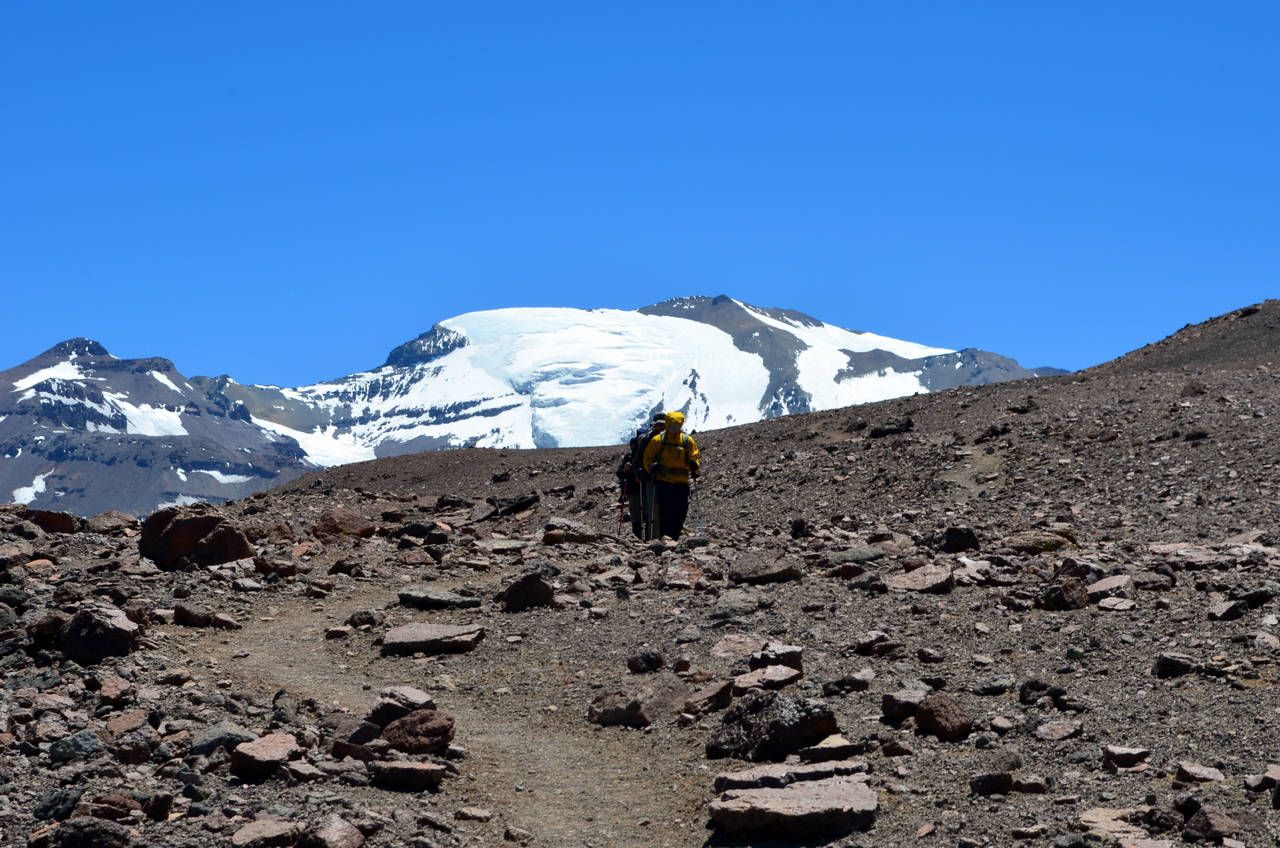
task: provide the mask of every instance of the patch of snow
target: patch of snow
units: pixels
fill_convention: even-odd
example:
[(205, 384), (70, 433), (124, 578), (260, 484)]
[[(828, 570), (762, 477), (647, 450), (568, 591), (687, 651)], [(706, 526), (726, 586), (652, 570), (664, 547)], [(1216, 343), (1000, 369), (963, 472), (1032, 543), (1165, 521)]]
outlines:
[(225, 484), (235, 484), (251, 482), (255, 479), (252, 475), (243, 475), (227, 474), (221, 471), (201, 469), (195, 469), (191, 473), (205, 474), (212, 477), (220, 483)]
[(17, 488), (12, 492), (12, 503), (27, 505), (46, 490), (45, 481), (54, 472), (50, 471), (42, 474), (37, 475), (29, 486)]
[(185, 470), (179, 467), (173, 469), (178, 477), (181, 481), (186, 482), (188, 478)]
[(109, 403), (126, 416), (127, 422), (126, 433), (131, 435), (154, 436), (185, 436), (189, 434), (181, 422), (181, 416), (179, 412), (147, 404), (135, 405), (129, 402), (124, 394), (116, 393), (103, 393)]
[(317, 432), (304, 433), (274, 422), (255, 418), (254, 422), (260, 427), (276, 434), (293, 438), (307, 455), (308, 460), (316, 465), (325, 467), (372, 460), (376, 458), (373, 448), (360, 444), (349, 434), (336, 435), (333, 426)]
[(201, 498), (187, 495), (178, 495), (175, 499), (158, 504), (154, 509), (157, 511), (161, 509), (172, 507), (181, 507), (203, 502)]
[(87, 377), (80, 368), (70, 361), (60, 361), (54, 365), (34, 372), (26, 377), (18, 380), (13, 383), (15, 390), (23, 390), (31, 387), (46, 380), (54, 378), (70, 380), (81, 380)]
[(109, 425), (101, 424), (94, 422), (86, 422), (86, 431), (91, 432), (114, 434), (120, 434), (119, 430)]
[(178, 394), (182, 394), (181, 390), (170, 380), (162, 373), (158, 371), (152, 371), (148, 373), (159, 382)]
[(4, 458), (12, 459), (19, 458), (22, 454), (22, 447), (17, 447), (17, 453), (13, 454), (6, 454)]

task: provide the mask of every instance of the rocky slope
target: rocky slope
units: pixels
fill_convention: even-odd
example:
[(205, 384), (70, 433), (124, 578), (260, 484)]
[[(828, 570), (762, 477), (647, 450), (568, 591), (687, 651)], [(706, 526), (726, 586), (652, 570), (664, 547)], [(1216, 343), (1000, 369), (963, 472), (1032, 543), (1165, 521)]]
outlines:
[(1276, 415), (1280, 414), (1280, 302), (1235, 312), (1081, 375), (972, 387), (697, 434), (706, 463), (691, 535), (675, 545), (619, 539), (612, 449), (466, 450), (399, 457), (330, 469), (221, 507), (161, 511), (141, 525), (117, 514), (89, 520), (10, 507), (0, 520), (3, 698), (0, 719), (0, 821), (6, 845), (728, 845), (1169, 846), (1183, 843), (1272, 844), (1280, 833), (1274, 739), (1280, 718)]
[(977, 350), (954, 352), (838, 328), (793, 311), (762, 309), (723, 296), (677, 299), (636, 311), (558, 309), (502, 309), (457, 316), (393, 350), (381, 368), (297, 389), (239, 384), (227, 376), (185, 378), (165, 359), (119, 360), (91, 339), (72, 339), (0, 375), (0, 499), (88, 516), (109, 507), (143, 515), (163, 505), (232, 500), (285, 481), (305, 471), (372, 458), (464, 446), (527, 448), (622, 443), (658, 408), (683, 409), (694, 426), (708, 428), (957, 386), (1033, 376), (1010, 359)]

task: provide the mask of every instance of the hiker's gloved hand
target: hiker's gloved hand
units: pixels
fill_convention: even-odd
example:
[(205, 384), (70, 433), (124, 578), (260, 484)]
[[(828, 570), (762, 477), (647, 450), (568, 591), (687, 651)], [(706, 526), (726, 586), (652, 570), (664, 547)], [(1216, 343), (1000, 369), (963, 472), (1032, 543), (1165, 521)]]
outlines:
[(689, 472), (692, 478), (697, 479), (699, 472), (698, 466), (689, 466)]

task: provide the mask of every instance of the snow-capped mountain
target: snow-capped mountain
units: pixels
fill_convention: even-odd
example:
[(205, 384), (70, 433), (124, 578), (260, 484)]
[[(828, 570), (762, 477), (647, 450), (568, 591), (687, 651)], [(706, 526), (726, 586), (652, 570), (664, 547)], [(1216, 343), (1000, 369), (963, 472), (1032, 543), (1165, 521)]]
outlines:
[(684, 410), (691, 430), (719, 428), (786, 414), (832, 408), (968, 384), (1037, 376), (1009, 359), (977, 350), (952, 351), (835, 327), (794, 311), (758, 308), (723, 296), (676, 299), (635, 311), (558, 308), (515, 308), (469, 313), (440, 322), (419, 337), (394, 349), (382, 367), (326, 383), (298, 388), (241, 385), (227, 377), (186, 379), (165, 359), (119, 360), (90, 340), (71, 340), (0, 376), (0, 498), (86, 514), (110, 508), (144, 514), (160, 504), (237, 498), (318, 467), (413, 452), (463, 446), (526, 448), (621, 443), (656, 410)]

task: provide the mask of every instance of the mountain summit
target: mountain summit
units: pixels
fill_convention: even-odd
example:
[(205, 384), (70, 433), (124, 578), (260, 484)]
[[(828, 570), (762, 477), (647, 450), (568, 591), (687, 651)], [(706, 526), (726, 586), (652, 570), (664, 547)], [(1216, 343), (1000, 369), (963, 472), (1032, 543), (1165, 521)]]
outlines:
[(160, 505), (239, 498), (315, 468), (407, 453), (455, 447), (538, 448), (613, 444), (624, 441), (657, 410), (682, 410), (691, 430), (716, 429), (789, 414), (822, 410), (947, 388), (1038, 376), (1010, 359), (978, 350), (955, 351), (839, 328), (792, 310), (759, 308), (724, 296), (676, 298), (634, 311), (562, 308), (511, 308), (469, 313), (439, 322), (424, 334), (391, 350), (383, 367), (301, 388), (242, 385), (225, 376), (185, 378), (165, 359), (119, 360), (91, 339), (70, 339), (0, 377), (0, 499), (88, 514), (110, 508), (143, 514)]

